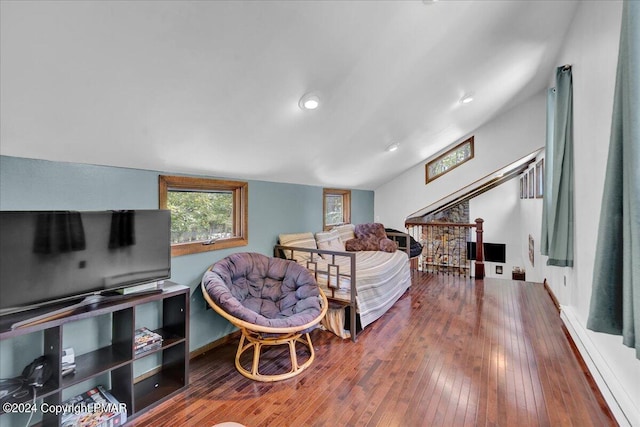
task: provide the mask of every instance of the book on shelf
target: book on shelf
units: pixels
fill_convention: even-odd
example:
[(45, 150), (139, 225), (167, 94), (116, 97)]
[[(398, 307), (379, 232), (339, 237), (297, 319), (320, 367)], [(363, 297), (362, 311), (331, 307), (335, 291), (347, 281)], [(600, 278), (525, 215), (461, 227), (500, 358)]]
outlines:
[(154, 350), (159, 349), (162, 347), (162, 343), (163, 342), (160, 341), (153, 343), (135, 349), (135, 355), (137, 356), (141, 354), (149, 352)]
[(136, 329), (135, 333), (134, 342), (134, 350), (137, 355), (140, 352), (148, 351), (154, 349), (148, 347), (155, 346), (155, 348), (161, 347), (163, 339), (161, 335), (157, 333), (152, 331), (145, 327), (141, 327), (143, 328)]
[(100, 385), (79, 395), (77, 395), (63, 402), (61, 407), (65, 410), (61, 418), (61, 427), (114, 427), (124, 425), (127, 419), (127, 411), (126, 404), (119, 402), (112, 394), (105, 390), (103, 386)]
[(61, 365), (61, 375), (64, 376), (75, 372), (76, 365), (75, 363), (63, 362)]

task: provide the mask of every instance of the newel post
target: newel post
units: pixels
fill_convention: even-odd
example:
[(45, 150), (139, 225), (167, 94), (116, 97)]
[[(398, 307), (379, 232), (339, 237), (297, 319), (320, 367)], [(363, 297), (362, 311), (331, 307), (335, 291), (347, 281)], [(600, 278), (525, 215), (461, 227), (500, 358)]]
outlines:
[(484, 265), (483, 260), (483, 224), (484, 220), (480, 218), (475, 219), (476, 227), (476, 250), (475, 273), (475, 279), (478, 280), (483, 279), (485, 275)]

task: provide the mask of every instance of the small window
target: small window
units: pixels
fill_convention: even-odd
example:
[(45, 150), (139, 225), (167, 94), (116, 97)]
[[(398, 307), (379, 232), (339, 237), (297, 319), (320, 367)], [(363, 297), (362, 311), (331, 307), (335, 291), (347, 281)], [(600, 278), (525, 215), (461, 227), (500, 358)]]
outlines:
[(244, 182), (177, 176), (161, 176), (159, 178), (159, 194), (160, 208), (171, 210), (171, 256), (177, 256), (239, 246), (248, 245), (248, 183)]
[(474, 157), (474, 138), (473, 136), (434, 159), (426, 164), (426, 184), (466, 162)]
[(323, 229), (327, 230), (337, 225), (346, 224), (351, 222), (350, 213), (350, 201), (351, 191), (349, 190), (333, 189), (323, 189)]
[(543, 198), (544, 194), (544, 158), (537, 163), (535, 168), (536, 184), (536, 198)]

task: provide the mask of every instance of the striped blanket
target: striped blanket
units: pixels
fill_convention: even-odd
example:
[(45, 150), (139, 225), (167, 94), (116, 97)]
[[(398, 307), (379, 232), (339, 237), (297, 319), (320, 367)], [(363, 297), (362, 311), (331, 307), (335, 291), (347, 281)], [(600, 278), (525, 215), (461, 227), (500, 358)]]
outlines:
[[(407, 253), (400, 251), (391, 253), (379, 251), (356, 252), (356, 294), (357, 310), (363, 328), (379, 318), (400, 298), (411, 285), (410, 271)], [(338, 289), (335, 289), (336, 280), (335, 269), (328, 270), (331, 259), (321, 259), (317, 261), (317, 267), (316, 280), (329, 298), (336, 300), (349, 301), (351, 293), (350, 259), (346, 257), (335, 256), (335, 264), (339, 265), (340, 276)], [(330, 282), (333, 287), (329, 288), (326, 282)], [(326, 271), (331, 271), (330, 276)]]

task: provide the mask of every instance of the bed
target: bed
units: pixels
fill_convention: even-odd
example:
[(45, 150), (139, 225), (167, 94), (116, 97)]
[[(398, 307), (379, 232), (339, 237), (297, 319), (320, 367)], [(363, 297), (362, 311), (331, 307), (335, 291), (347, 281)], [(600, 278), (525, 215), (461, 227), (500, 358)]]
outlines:
[[(330, 301), (330, 308), (322, 323), (324, 327), (342, 338), (350, 338), (355, 342), (359, 328), (363, 329), (382, 316), (407, 290), (411, 285), (411, 277), (409, 265), (409, 248), (404, 247), (393, 252), (377, 251), (364, 251), (350, 252), (342, 250), (330, 250), (321, 244), (317, 245), (312, 233), (299, 233), (294, 235), (280, 235), (280, 244), (275, 246), (274, 252), (277, 256), (293, 259), (310, 270)], [(387, 233), (390, 238), (407, 237), (405, 233)], [(322, 233), (315, 233), (320, 243)]]

